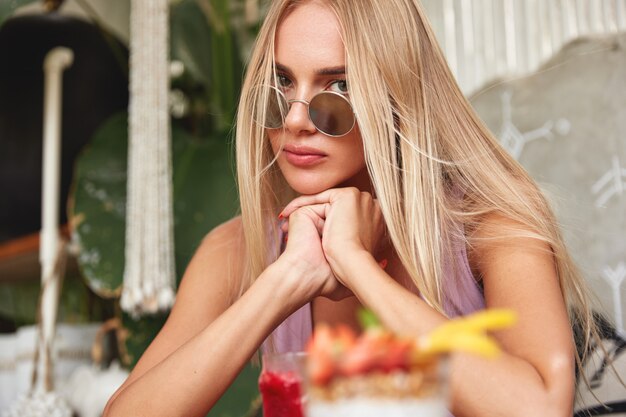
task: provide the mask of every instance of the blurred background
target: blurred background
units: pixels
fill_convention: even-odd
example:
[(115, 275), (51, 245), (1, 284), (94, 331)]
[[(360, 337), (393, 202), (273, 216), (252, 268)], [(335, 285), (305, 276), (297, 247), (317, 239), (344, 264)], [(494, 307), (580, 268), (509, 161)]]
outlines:
[[(41, 227), (43, 99), (44, 81), (42, 67), (45, 54), (57, 45), (72, 48), (75, 62), (63, 73), (63, 91), (60, 231), (69, 241), (69, 255), (59, 302), (54, 354), (56, 389), (64, 393), (80, 416), (100, 415), (102, 403), (130, 369), (164, 322), (166, 313), (133, 317), (121, 310), (119, 302), (124, 272), (128, 145), (129, 63), (131, 0), (0, 0), (0, 295), (0, 413), (29, 388), (36, 346), (35, 322), (40, 289), (39, 234)], [(597, 296), (596, 307), (614, 322), (618, 333), (624, 335), (626, 253), (626, 0), (422, 0), (444, 52), (463, 92), (503, 145), (538, 181), (555, 208), (571, 251)], [(202, 237), (213, 227), (238, 213), (231, 144), (233, 120), (247, 55), (267, 5), (259, 0), (170, 0), (169, 5), (169, 107), (171, 134), (175, 276), (178, 281)], [(249, 365), (210, 416), (254, 416), (258, 410), (256, 379), (260, 369)], [(78, 394), (81, 386), (90, 386), (89, 394)]]

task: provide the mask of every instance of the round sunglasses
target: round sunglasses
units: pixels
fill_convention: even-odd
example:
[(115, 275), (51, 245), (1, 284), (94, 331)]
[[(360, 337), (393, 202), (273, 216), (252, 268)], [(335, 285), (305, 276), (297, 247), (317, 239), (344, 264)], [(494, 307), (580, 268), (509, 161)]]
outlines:
[(339, 137), (346, 135), (353, 129), (356, 121), (353, 109), (347, 98), (339, 93), (328, 91), (322, 91), (318, 93), (308, 101), (301, 99), (287, 99), (282, 91), (272, 86), (258, 86), (255, 92), (259, 105), (256, 110), (255, 122), (268, 129), (275, 129), (282, 128), (286, 117), (293, 103), (306, 104), (309, 118), (318, 131), (328, 136)]

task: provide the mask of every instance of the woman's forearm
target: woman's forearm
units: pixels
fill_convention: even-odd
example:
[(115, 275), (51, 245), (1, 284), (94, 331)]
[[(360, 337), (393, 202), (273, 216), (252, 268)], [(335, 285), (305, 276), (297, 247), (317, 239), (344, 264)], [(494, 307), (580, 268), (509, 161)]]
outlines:
[(256, 281), (244, 295), (207, 327), (114, 396), (109, 402), (105, 411), (105, 417), (128, 416), (204, 416), (220, 397), (270, 332), (296, 308), (299, 303), (277, 303), (276, 299), (282, 300), (295, 299), (288, 275), (296, 273), (270, 267)]
[[(486, 359), (467, 354), (453, 354), (450, 368), (451, 374), (451, 394), (454, 414), (459, 417), (466, 416), (562, 416), (571, 415), (571, 403), (572, 393), (560, 392), (571, 388), (574, 384), (551, 384), (551, 380), (545, 380), (537, 369), (529, 362), (505, 352), (496, 359)], [(386, 327), (400, 334), (423, 335), (448, 320), (448, 319), (430, 307), (422, 300), (396, 282), (380, 268), (375, 260), (365, 251), (352, 257), (344, 256), (343, 270), (351, 276), (343, 278), (364, 306), (373, 310)], [(562, 376), (566, 378), (573, 373), (574, 359), (568, 356), (554, 366), (563, 368)], [(361, 279), (358, 285), (350, 279)]]

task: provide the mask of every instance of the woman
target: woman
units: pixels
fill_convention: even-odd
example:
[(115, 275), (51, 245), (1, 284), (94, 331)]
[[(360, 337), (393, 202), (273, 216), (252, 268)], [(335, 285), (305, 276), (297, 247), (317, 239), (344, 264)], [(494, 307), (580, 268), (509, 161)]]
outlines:
[(455, 84), (417, 0), (274, 0), (254, 48), (243, 88), (237, 122), (237, 158), (242, 216), (218, 227), (205, 238), (184, 275), (171, 316), (126, 381), (109, 402), (105, 416), (204, 416), (267, 338), (266, 349), (299, 350), (309, 333), (311, 322), (343, 322), (354, 326), (355, 309), (362, 304), (374, 311), (385, 325), (398, 332), (421, 335), (454, 316), (485, 307), (514, 309), (519, 315), (518, 326), (495, 335), (506, 353), (493, 362), (469, 355), (457, 354), (452, 361), (452, 412), (457, 416), (564, 416), (572, 414), (575, 380), (575, 351), (570, 323), (581, 323), (589, 334), (592, 330), (583, 285), (565, 250), (553, 216), (540, 192), (520, 166), (500, 147), (474, 113)]

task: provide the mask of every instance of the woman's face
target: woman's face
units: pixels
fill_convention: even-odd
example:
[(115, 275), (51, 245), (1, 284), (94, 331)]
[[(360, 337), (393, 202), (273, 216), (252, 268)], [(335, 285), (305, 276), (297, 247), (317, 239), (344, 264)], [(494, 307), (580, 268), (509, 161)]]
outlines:
[[(339, 186), (355, 186), (363, 190), (370, 188), (360, 133), (356, 125), (347, 135), (339, 137), (330, 137), (318, 131), (308, 117), (307, 106), (300, 102), (294, 102), (284, 122), (283, 128), (267, 130), (274, 154), (278, 156), (278, 164), (289, 185), (300, 194), (313, 194)], [(289, 98), (310, 101), (313, 96), (323, 90), (345, 93), (349, 99), (345, 70), (345, 52), (336, 18), (332, 11), (317, 2), (308, 2), (297, 7), (286, 16), (277, 29), (275, 57), (279, 87)]]

